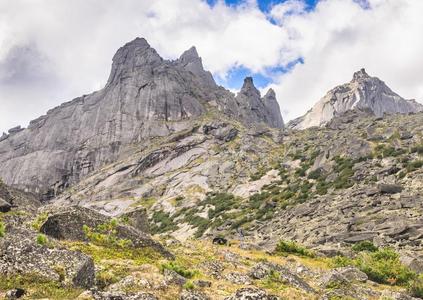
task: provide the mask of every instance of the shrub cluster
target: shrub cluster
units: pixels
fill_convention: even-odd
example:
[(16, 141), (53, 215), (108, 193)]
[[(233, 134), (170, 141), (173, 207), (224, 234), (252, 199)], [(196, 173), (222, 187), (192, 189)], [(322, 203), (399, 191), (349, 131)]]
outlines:
[(276, 253), (284, 255), (291, 254), (302, 256), (311, 257), (315, 257), (315, 256), (314, 252), (304, 247), (293, 241), (280, 240), (277, 245), (276, 248)]

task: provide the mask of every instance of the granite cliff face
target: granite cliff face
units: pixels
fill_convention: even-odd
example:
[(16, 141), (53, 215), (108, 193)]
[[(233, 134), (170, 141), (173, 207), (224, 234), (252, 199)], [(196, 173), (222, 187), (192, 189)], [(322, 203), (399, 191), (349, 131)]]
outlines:
[(318, 102), (314, 106), (314, 107), (303, 116), (290, 122), (290, 127), (297, 129), (303, 129), (314, 126), (321, 126), (326, 124), (333, 118), (353, 109), (368, 110), (378, 117), (383, 116), (383, 114), (406, 113), (415, 113), (423, 110), (423, 105), (420, 104), (413, 100), (405, 100), (390, 89), (383, 81), (378, 78), (369, 76), (364, 69), (354, 73), (352, 82), (338, 86), (331, 90)]
[(204, 71), (201, 59), (194, 47), (184, 52), (180, 58), (174, 61), (163, 60), (145, 39), (137, 38), (119, 49), (113, 59), (112, 70), (105, 87), (97, 92), (77, 98), (51, 110), (45, 115), (31, 122), (27, 129), (15, 128), (0, 138), (0, 173), (5, 183), (33, 192), (44, 194), (46, 198), (51, 198), (65, 188), (75, 183), (92, 171), (116, 160), (125, 152), (144, 147), (141, 143), (153, 138), (166, 136), (188, 128), (193, 120), (213, 110), (220, 112), (250, 126), (262, 123), (271, 127), (283, 128), (283, 122), (276, 99), (271, 91), (262, 100), (251, 79), (247, 79), (243, 89), (237, 97), (223, 88), (216, 85), (210, 72)]

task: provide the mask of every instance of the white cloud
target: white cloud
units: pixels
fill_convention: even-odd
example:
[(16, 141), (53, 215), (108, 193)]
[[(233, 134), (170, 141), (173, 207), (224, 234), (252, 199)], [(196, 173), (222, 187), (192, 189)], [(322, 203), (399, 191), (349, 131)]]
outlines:
[[(196, 45), (206, 67), (216, 75), (224, 76), (232, 67), (241, 65), (255, 72), (263, 72), (269, 66), (283, 65), (299, 57), (304, 57), (305, 64), (296, 66), (290, 73), (276, 78), (274, 86), (287, 120), (303, 113), (329, 89), (335, 85), (350, 80), (353, 71), (365, 66), (370, 73), (381, 77), (396, 91), (406, 97), (423, 99), (423, 43), (422, 38), (423, 19), (419, 15), (423, 8), (423, 0), (370, 0), (371, 9), (364, 9), (353, 0), (321, 0), (315, 11), (307, 12), (302, 0), (290, 0), (275, 6), (267, 17), (260, 11), (253, 0), (246, 1), (244, 5), (227, 7), (221, 0), (211, 8), (202, 0), (111, 0), (106, 2), (99, 0), (0, 0), (0, 131), (18, 124), (24, 125), (50, 108), (79, 95), (101, 88), (107, 79), (113, 54), (120, 46), (138, 36), (145, 37), (164, 58), (175, 58), (192, 45)], [(19, 65), (9, 63), (17, 49), (29, 49), (17, 62), (29, 64), (16, 70)]]
[(283, 75), (276, 79), (277, 83), (272, 85), (276, 91), (283, 110), (288, 114), (284, 116), (287, 120), (301, 115), (308, 109), (330, 89), (337, 85), (351, 80), (353, 72), (365, 67), (369, 74), (381, 78), (395, 91), (406, 98), (415, 98), (422, 103), (423, 97), (423, 56), (418, 53), (423, 53), (423, 19), (419, 15), (423, 8), (423, 1), (413, 0), (369, 0), (370, 9), (362, 9), (363, 3), (346, 0), (326, 0), (319, 3), (315, 11), (308, 13), (299, 12), (285, 17), (283, 21), (283, 29), (290, 32), (293, 37), (290, 44), (294, 52), (304, 58), (304, 65), (299, 64), (289, 73)]

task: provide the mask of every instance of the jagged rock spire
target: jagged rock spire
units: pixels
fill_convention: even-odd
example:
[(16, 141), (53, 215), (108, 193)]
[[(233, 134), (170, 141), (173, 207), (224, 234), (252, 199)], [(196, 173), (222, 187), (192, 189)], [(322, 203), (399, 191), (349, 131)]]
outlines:
[(212, 87), (216, 86), (215, 82), (211, 73), (207, 71), (205, 71), (203, 66), (201, 57), (199, 57), (198, 53), (195, 47), (193, 46), (184, 52), (177, 61), (181, 65), (187, 70), (191, 72), (195, 75), (207, 86)]
[(163, 60), (157, 52), (149, 44), (144, 38), (137, 38), (132, 41), (126, 44), (117, 51), (113, 58), (112, 69), (108, 81), (107, 85), (118, 82), (120, 78), (130, 76), (128, 75), (138, 68), (143, 68), (147, 69), (161, 64)]
[(246, 95), (248, 97), (260, 98), (260, 94), (259, 90), (255, 87), (252, 77), (245, 77), (243, 85), (240, 91), (240, 94)]
[(268, 117), (268, 122), (273, 126), (271, 127), (279, 128), (283, 128), (284, 126), (284, 122), (281, 114), (280, 107), (277, 101), (275, 91), (271, 88), (270, 88), (262, 99), (263, 102), (266, 108)]
[(357, 81), (365, 79), (370, 78), (370, 77), (366, 72), (364, 68), (361, 68), (361, 69), (353, 74), (353, 81)]

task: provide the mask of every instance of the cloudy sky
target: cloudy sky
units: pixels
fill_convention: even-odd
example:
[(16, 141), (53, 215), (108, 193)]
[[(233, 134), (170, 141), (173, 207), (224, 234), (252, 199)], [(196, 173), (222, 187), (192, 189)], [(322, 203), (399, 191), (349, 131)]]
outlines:
[(101, 88), (105, 83), (109, 74), (112, 56), (119, 47), (136, 37), (144, 37), (164, 58), (173, 59), (194, 44), (203, 59), (205, 67), (213, 73), (217, 82), (232, 90), (239, 89), (244, 76), (252, 75), (257, 86), (264, 90), (271, 86), (275, 89), (285, 120), (294, 118), (304, 113), (332, 87), (350, 80), (354, 71), (364, 66), (369, 74), (382, 78), (395, 91), (406, 98), (414, 98), (423, 103), (423, 0), (187, 0), (0, 0), (0, 132), (17, 125), (27, 126), (28, 122), (63, 102)]

